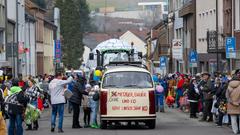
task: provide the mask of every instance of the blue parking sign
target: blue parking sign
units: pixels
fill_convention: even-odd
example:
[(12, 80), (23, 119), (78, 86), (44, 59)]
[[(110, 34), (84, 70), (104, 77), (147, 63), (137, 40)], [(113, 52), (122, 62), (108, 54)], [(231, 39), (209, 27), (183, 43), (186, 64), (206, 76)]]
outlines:
[(160, 57), (160, 68), (165, 68), (166, 67), (167, 59), (165, 56), (161, 56), (163, 57)]
[(192, 50), (189, 55), (189, 59), (190, 63), (197, 63), (197, 52), (193, 50)]
[(234, 37), (227, 37), (226, 40), (226, 58), (236, 58), (236, 38)]
[(189, 54), (189, 66), (192, 67), (197, 67), (198, 59), (198, 55), (196, 51), (195, 50), (191, 50)]

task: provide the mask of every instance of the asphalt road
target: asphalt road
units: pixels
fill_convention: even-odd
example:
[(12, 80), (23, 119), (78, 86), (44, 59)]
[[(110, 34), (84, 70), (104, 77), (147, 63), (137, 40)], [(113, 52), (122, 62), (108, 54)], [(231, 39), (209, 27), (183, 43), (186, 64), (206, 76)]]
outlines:
[[(217, 128), (213, 123), (201, 122), (200, 122), (196, 119), (192, 119), (188, 118), (188, 114), (183, 113), (175, 109), (166, 109), (166, 113), (158, 113), (157, 118), (157, 124), (156, 129), (152, 130), (147, 129), (142, 126), (138, 127), (121, 127), (113, 128), (105, 130), (97, 129), (84, 128), (80, 129), (73, 129), (71, 128), (72, 118), (71, 114), (65, 113), (64, 124), (63, 128), (64, 130), (64, 135), (232, 135), (231, 129), (229, 127), (225, 126), (221, 128)], [(39, 125), (40, 127), (38, 131), (24, 131), (24, 135), (49, 135), (60, 134), (56, 132), (51, 134), (50, 130), (50, 111), (45, 111), (40, 120), (39, 121)], [(82, 114), (81, 113), (81, 118), (82, 118)], [(82, 123), (82, 119), (81, 120)]]

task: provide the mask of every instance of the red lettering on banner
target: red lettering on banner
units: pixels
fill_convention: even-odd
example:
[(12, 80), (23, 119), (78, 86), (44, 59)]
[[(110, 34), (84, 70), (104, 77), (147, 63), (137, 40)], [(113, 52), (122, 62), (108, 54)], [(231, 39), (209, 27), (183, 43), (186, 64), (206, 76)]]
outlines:
[(129, 99), (124, 99), (123, 98), (122, 103), (129, 103)]
[(142, 106), (142, 111), (148, 111), (148, 107), (146, 106)]
[(120, 107), (118, 106), (112, 106), (112, 110), (116, 111), (114, 110), (120, 110)]
[(147, 96), (145, 92), (111, 92), (114, 93), (114, 96), (125, 97), (146, 97)]

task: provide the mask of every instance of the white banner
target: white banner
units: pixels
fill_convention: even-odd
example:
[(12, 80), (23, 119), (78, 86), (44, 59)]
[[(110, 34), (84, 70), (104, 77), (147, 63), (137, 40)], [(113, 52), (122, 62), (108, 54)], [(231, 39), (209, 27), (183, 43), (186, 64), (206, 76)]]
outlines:
[(175, 59), (179, 60), (183, 60), (183, 48), (182, 39), (173, 39), (172, 44), (172, 57)]
[(108, 94), (107, 109), (107, 114), (113, 116), (142, 116), (149, 115), (149, 96), (148, 91), (144, 90), (134, 89), (130, 90), (109, 90)]

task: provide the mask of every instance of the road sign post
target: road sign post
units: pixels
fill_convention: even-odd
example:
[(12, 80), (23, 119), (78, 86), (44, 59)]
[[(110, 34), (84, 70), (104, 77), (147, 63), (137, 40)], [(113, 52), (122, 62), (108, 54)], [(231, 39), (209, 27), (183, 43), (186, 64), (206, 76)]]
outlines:
[(234, 37), (227, 37), (226, 40), (226, 58), (230, 59), (230, 73), (232, 70), (232, 59), (235, 59), (236, 57), (236, 38)]
[(193, 51), (190, 51), (189, 56), (189, 61), (190, 65), (189, 65), (192, 69), (192, 74), (194, 74), (194, 68), (197, 67), (198, 59), (198, 55), (196, 51), (195, 50), (191, 50)]
[(163, 56), (161, 56), (159, 62), (160, 60), (160, 69), (164, 70), (163, 71), (163, 75), (165, 75), (165, 73), (167, 62), (167, 57)]

